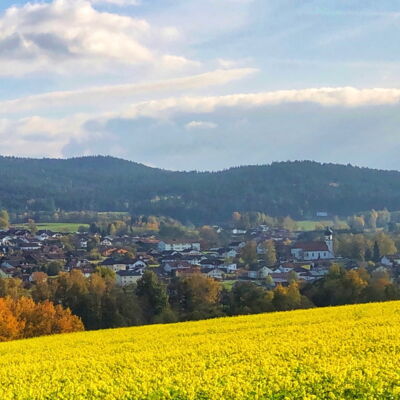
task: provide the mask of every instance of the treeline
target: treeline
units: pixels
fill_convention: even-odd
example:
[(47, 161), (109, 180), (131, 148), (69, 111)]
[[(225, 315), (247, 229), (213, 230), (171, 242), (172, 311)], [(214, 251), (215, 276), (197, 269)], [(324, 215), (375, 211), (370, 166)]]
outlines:
[(400, 231), (400, 212), (398, 211), (389, 212), (387, 209), (380, 210), (376, 210), (372, 209), (372, 210), (366, 212), (362, 212), (355, 215), (349, 217), (347, 220), (349, 227), (353, 232), (362, 232), (366, 230), (371, 230), (384, 229), (390, 232), (399, 233)]
[(24, 212), (50, 212), (82, 210), (128, 212), (134, 215), (166, 215), (187, 224), (192, 223), (196, 225), (219, 223), (229, 220), (233, 212), (257, 211), (276, 217), (289, 215), (296, 219), (312, 219), (318, 211), (325, 211), (332, 215), (346, 216), (372, 209), (396, 209), (400, 201), (399, 171), (381, 171), (347, 165), (323, 164), (309, 161), (283, 162), (262, 166), (245, 166), (218, 172), (175, 172), (152, 168), (139, 164), (109, 157), (87, 157), (64, 160), (40, 159), (25, 159), (0, 156), (0, 186), (8, 189), (0, 192), (0, 208), (6, 208), (17, 214)]
[[(229, 289), (218, 282), (201, 274), (197, 274), (173, 279), (168, 283), (162, 282), (152, 271), (146, 271), (138, 283), (122, 287), (117, 286), (111, 273), (102, 268), (87, 278), (80, 271), (74, 270), (70, 273), (62, 273), (54, 278), (47, 278), (45, 274), (39, 272), (35, 277), (36, 283), (28, 290), (16, 279), (0, 279), (0, 296), (16, 301), (30, 297), (31, 304), (40, 304), (49, 307), (52, 303), (56, 304), (56, 314), (67, 308), (75, 315), (81, 319), (86, 329), (90, 330), (159, 323), (163, 323), (267, 312), (324, 306), (400, 299), (400, 287), (383, 272), (369, 272), (363, 268), (348, 271), (338, 265), (334, 265), (326, 276), (316, 282), (302, 286), (297, 282), (295, 275), (287, 287), (279, 285), (269, 290), (270, 282), (266, 279), (264, 286), (247, 281), (238, 281)], [(74, 325), (76, 331), (80, 325)], [(52, 328), (52, 333), (59, 328)]]
[(334, 240), (334, 244), (335, 254), (342, 257), (359, 261), (380, 262), (381, 256), (388, 255), (392, 255), (397, 253), (400, 246), (400, 236), (394, 233), (389, 234), (382, 232), (372, 233), (345, 234), (335, 235)]
[(324, 278), (304, 287), (302, 293), (317, 307), (373, 302), (396, 300), (400, 300), (400, 287), (399, 282), (394, 281), (388, 276), (387, 272), (378, 270), (370, 273), (364, 268), (354, 269), (347, 271), (338, 265), (333, 265), (330, 269), (328, 274)]
[(294, 282), (287, 288), (279, 286), (271, 291), (249, 282), (237, 282), (231, 290), (224, 289), (220, 283), (201, 274), (196, 274), (181, 278), (175, 278), (167, 284), (163, 282), (152, 271), (146, 271), (137, 284), (123, 287), (117, 286), (113, 274), (104, 268), (99, 268), (98, 272), (86, 278), (79, 270), (74, 270), (69, 273), (61, 273), (56, 277), (49, 278), (43, 273), (35, 273), (35, 283), (28, 291), (18, 279), (0, 279), (0, 297), (7, 297), (15, 300), (28, 297), (35, 303), (42, 304), (49, 301), (68, 309), (81, 319), (86, 329), (91, 330), (108, 328), (203, 319), (224, 316), (311, 307), (312, 305), (305, 296), (301, 295), (298, 284)]

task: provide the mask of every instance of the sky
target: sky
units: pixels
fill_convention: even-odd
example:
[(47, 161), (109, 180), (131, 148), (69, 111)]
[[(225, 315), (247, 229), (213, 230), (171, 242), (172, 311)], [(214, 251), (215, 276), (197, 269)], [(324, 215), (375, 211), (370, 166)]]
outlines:
[(0, 4), (0, 155), (65, 158), (87, 155), (109, 155), (171, 170), (218, 170), (234, 166), (306, 159), (387, 169), (400, 170), (400, 5), (398, 1), (342, 0), (68, 0), (30, 1), (2, 0)]

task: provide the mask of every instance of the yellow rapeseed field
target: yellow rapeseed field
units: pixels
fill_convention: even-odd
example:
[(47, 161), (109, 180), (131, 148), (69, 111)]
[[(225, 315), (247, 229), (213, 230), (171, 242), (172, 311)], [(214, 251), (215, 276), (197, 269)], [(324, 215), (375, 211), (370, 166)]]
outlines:
[(370, 399), (400, 399), (400, 302), (326, 308), (165, 325), (159, 325), (53, 336), (0, 344), (0, 400), (37, 399), (107, 399), (111, 400), (132, 399)]

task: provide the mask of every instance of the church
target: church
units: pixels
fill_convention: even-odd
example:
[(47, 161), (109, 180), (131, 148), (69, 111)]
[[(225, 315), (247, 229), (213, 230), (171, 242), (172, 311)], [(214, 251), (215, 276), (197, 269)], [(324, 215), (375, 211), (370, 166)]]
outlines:
[(291, 249), (291, 254), (295, 259), (305, 261), (327, 260), (335, 258), (334, 256), (333, 241), (333, 230), (330, 228), (326, 228), (324, 235), (324, 241), (297, 242), (293, 245)]

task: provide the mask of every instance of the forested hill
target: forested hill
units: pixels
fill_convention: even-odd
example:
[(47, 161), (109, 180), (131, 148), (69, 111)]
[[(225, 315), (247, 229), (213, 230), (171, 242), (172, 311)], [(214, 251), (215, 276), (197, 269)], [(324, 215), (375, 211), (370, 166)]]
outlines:
[(0, 206), (12, 211), (61, 209), (66, 210), (127, 211), (137, 214), (147, 214), (171, 216), (184, 222), (203, 223), (221, 222), (229, 218), (233, 211), (259, 211), (275, 216), (289, 215), (295, 218), (310, 218), (318, 211), (326, 211), (335, 215), (347, 215), (374, 208), (400, 210), (400, 172), (378, 170), (331, 164), (324, 164), (308, 161), (282, 162), (261, 166), (244, 166), (218, 172), (175, 172), (158, 169), (119, 159), (99, 156), (68, 159), (28, 159), (8, 157), (0, 157)]

